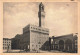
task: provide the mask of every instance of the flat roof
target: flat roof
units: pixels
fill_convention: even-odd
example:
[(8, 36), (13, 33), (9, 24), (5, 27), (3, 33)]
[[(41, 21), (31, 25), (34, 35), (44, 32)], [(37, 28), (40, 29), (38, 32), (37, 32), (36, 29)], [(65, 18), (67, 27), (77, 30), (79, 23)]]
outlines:
[(3, 38), (3, 40), (12, 40), (9, 38)]

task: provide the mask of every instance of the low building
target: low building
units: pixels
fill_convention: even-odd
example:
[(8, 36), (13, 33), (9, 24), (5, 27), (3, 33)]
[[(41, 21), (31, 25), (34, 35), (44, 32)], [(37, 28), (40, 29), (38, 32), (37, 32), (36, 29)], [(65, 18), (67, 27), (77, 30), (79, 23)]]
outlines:
[(11, 39), (7, 38), (3, 38), (3, 50), (10, 50), (11, 48)]
[(21, 44), (20, 43), (22, 36), (21, 34), (17, 34), (13, 39), (12, 37), (12, 44), (11, 42), (12, 46), (11, 44), (12, 47), (10, 48), (15, 49), (20, 49)]
[(69, 35), (65, 35), (54, 37), (52, 37), (53, 41), (53, 50), (56, 50), (68, 52), (77, 52), (77, 35), (71, 34), (67, 34)]

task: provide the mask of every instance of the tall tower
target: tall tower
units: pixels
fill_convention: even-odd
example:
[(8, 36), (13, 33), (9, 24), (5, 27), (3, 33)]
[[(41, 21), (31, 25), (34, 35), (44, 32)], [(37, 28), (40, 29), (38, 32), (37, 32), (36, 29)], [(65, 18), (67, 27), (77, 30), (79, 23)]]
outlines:
[(39, 5), (39, 10), (38, 14), (39, 20), (39, 27), (45, 27), (45, 16), (44, 5), (43, 6), (42, 1)]

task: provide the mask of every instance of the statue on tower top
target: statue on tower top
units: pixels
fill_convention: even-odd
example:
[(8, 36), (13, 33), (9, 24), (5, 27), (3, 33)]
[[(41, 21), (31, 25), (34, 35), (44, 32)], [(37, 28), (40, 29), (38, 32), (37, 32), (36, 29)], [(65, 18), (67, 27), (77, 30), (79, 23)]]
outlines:
[(44, 4), (43, 6), (42, 1), (39, 6), (39, 10), (42, 11), (44, 11)]

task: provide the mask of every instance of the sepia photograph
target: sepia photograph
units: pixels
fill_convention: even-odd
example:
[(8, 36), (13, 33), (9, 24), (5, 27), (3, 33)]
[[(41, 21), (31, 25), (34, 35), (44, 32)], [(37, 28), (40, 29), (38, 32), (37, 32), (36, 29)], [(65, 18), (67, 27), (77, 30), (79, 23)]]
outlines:
[(3, 2), (3, 53), (78, 53), (78, 5), (77, 7), (78, 3), (76, 2)]

